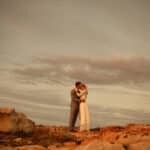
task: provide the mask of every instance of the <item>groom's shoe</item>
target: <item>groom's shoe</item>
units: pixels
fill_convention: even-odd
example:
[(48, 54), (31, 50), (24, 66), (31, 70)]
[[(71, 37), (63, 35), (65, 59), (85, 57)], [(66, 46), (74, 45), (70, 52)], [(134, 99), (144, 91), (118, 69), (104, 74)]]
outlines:
[(74, 129), (71, 129), (70, 132), (78, 132)]

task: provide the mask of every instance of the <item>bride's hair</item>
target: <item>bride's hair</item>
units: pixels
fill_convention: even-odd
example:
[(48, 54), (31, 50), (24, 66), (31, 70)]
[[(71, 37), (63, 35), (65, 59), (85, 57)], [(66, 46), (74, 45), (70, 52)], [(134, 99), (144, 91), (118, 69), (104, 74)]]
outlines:
[(87, 86), (86, 85), (82, 83), (83, 84), (80, 84), (79, 88), (82, 89), (87, 89)]

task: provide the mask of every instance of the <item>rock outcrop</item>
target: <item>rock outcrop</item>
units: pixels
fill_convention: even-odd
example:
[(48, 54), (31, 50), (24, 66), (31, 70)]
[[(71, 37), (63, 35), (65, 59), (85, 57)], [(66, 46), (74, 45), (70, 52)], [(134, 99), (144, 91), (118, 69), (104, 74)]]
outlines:
[(112, 143), (117, 142), (125, 145), (130, 144), (136, 143), (140, 141), (140, 142), (144, 141), (144, 142), (146, 141), (150, 143), (150, 125), (138, 124), (130, 124), (124, 127), (118, 126), (116, 126), (106, 127), (101, 129), (100, 132), (100, 139), (103, 141), (111, 142)]
[[(23, 113), (19, 113), (12, 109), (6, 109), (2, 108), (4, 109), (0, 109), (0, 150), (150, 150), (150, 125), (142, 124), (130, 124), (126, 126), (111, 126), (100, 128), (92, 129), (90, 132), (69, 132), (68, 127), (60, 126), (53, 126), (35, 125), (34, 122), (27, 118)], [(16, 132), (27, 133), (33, 133), (31, 134), (11, 134)], [(77, 130), (78, 131), (78, 127)]]
[(32, 133), (35, 125), (34, 122), (29, 119), (22, 113), (16, 112), (14, 109), (10, 108), (0, 108), (0, 132), (9, 133), (14, 133), (21, 132), (27, 134)]

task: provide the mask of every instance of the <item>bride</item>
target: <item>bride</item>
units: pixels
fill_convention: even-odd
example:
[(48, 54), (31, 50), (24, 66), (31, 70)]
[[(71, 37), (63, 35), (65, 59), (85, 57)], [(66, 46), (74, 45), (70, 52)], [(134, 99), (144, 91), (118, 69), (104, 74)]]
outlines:
[(77, 96), (81, 97), (80, 98), (80, 109), (79, 107), (80, 111), (80, 131), (89, 131), (90, 127), (90, 120), (88, 107), (87, 102), (86, 103), (88, 91), (86, 85), (82, 83), (77, 90)]

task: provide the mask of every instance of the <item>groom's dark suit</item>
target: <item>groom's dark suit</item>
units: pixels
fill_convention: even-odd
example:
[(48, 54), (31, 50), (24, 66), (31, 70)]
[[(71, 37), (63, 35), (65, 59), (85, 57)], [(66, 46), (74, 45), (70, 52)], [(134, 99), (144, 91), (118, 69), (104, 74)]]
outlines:
[(70, 131), (73, 130), (74, 130), (75, 124), (79, 111), (80, 98), (77, 96), (76, 91), (77, 90), (73, 89), (71, 91), (71, 106), (70, 110), (71, 108), (70, 113), (70, 118), (69, 127)]

